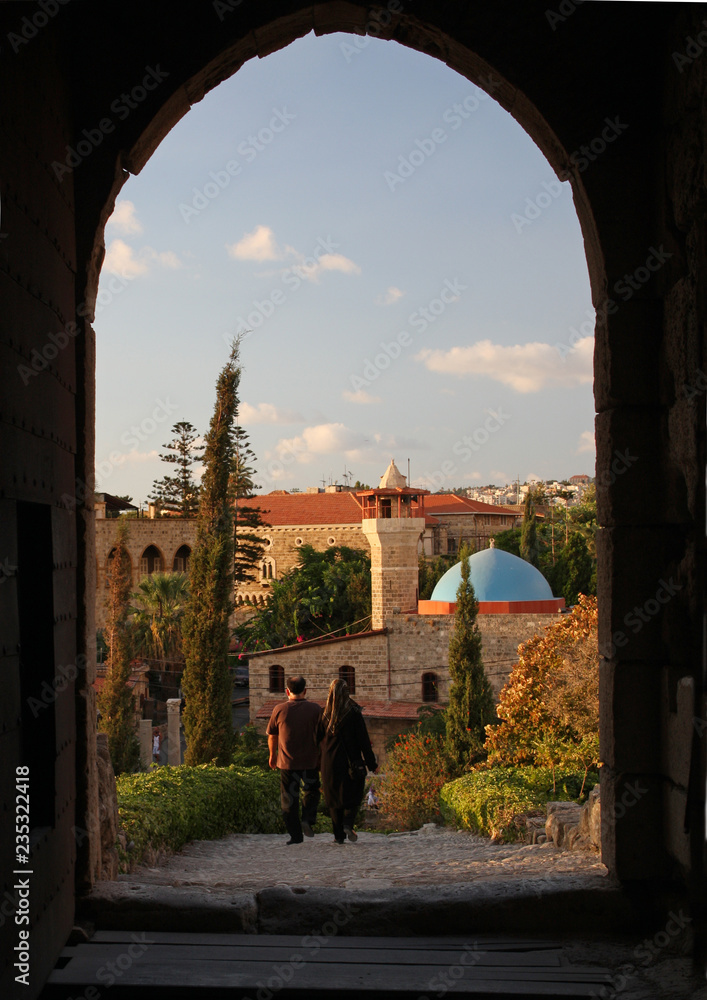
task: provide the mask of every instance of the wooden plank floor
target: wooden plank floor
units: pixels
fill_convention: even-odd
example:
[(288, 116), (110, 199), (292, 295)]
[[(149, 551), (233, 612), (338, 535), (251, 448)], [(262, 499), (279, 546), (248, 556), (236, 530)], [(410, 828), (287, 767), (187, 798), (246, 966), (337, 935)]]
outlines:
[(149, 997), (153, 1000), (176, 996), (197, 1000), (224, 996), (257, 1000), (304, 998), (354, 997), (360, 994), (371, 1000), (398, 1000), (442, 996), (483, 998), (540, 997), (570, 998), (598, 996), (611, 979), (609, 969), (572, 966), (563, 955), (561, 944), (508, 937), (408, 938), (324, 937), (291, 935), (187, 934), (164, 932), (99, 931), (90, 942), (65, 948), (41, 996), (41, 1000), (65, 1000), (85, 993), (87, 986), (95, 987), (94, 1000), (109, 987), (111, 999)]

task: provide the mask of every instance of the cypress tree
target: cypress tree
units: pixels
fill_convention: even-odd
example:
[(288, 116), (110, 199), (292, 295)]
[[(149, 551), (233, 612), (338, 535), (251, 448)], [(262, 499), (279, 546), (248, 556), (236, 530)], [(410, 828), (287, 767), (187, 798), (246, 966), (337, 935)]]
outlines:
[(457, 763), (463, 767), (481, 756), (486, 737), (485, 726), (495, 720), (494, 698), (483, 665), (481, 654), (481, 636), (477, 622), (478, 606), (470, 576), (469, 556), (465, 555), (461, 562), (461, 582), (457, 591), (454, 627), (449, 646), (449, 669), (451, 681), (446, 727), (448, 750)]
[(537, 567), (538, 564), (538, 549), (536, 519), (533, 493), (530, 489), (526, 496), (520, 546), (520, 557)]
[(229, 617), (233, 607), (234, 539), (234, 516), (231, 490), (229, 484), (233, 463), (233, 425), (237, 415), (240, 377), (239, 344), (237, 339), (233, 344), (230, 356), (217, 381), (215, 409), (206, 438), (196, 540), (190, 563), (190, 596), (183, 624), (183, 648), (185, 660), (182, 687), (186, 701), (184, 725), (187, 744), (185, 763), (193, 765), (213, 761), (224, 766), (228, 763), (233, 745), (231, 710), (231, 680), (228, 667), (228, 653), (230, 638)]
[(97, 700), (100, 714), (100, 731), (107, 733), (111, 758), (116, 774), (135, 771), (138, 767), (140, 758), (139, 744), (134, 726), (134, 711), (132, 694), (128, 685), (131, 672), (132, 643), (129, 621), (131, 586), (131, 565), (126, 546), (127, 536), (127, 524), (119, 524), (114, 551), (109, 570), (109, 590), (107, 600), (108, 617), (103, 633), (108, 649), (106, 679)]

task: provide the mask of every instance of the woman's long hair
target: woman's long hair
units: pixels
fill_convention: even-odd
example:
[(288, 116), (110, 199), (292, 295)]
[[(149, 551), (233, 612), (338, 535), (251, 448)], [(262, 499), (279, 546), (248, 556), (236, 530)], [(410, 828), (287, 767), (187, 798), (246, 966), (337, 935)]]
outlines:
[(344, 679), (337, 679), (331, 682), (323, 716), (323, 720), (330, 734), (334, 736), (343, 721), (355, 705), (350, 697), (348, 685)]

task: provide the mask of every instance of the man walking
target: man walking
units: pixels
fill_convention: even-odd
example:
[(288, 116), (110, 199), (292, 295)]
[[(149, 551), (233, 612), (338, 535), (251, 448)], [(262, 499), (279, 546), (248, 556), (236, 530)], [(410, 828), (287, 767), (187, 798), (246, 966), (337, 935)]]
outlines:
[[(303, 843), (303, 835), (313, 837), (320, 794), (319, 765), (319, 752), (315, 736), (322, 710), (320, 706), (306, 699), (306, 682), (302, 676), (288, 678), (286, 690), (288, 701), (277, 705), (273, 711), (267, 728), (270, 769), (280, 769), (281, 806), (289, 839), (287, 845)], [(299, 810), (300, 787), (302, 787), (302, 818), (300, 823)]]

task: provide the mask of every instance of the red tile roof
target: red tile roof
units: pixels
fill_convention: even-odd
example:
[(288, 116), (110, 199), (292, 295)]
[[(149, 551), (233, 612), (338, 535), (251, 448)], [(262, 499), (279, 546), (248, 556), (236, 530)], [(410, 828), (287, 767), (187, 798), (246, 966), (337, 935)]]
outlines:
[(280, 655), (284, 653), (302, 650), (303, 648), (353, 640), (358, 640), (378, 635), (386, 635), (388, 630), (385, 627), (380, 629), (370, 629), (356, 633), (341, 635), (330, 635), (319, 638), (307, 640), (287, 646), (243, 653), (250, 658), (276, 653)]
[[(263, 520), (273, 526), (300, 526), (322, 524), (359, 524), (362, 519), (362, 509), (358, 494), (354, 492), (328, 493), (288, 493), (284, 491), (274, 491), (268, 494), (251, 497), (247, 502), (261, 509)], [(499, 516), (515, 513), (514, 509), (500, 505), (487, 504), (454, 494), (432, 494), (424, 498), (424, 516), (455, 513), (487, 513)]]
[(426, 497), (424, 504), (425, 514), (476, 513), (490, 513), (498, 515), (510, 513), (505, 506), (485, 503), (454, 494), (433, 494)]
[(360, 524), (362, 518), (361, 507), (355, 493), (350, 492), (334, 493), (301, 493), (289, 494), (278, 491), (264, 495), (258, 495), (248, 499), (248, 503), (260, 508), (263, 520), (273, 526), (299, 526), (319, 524)]

